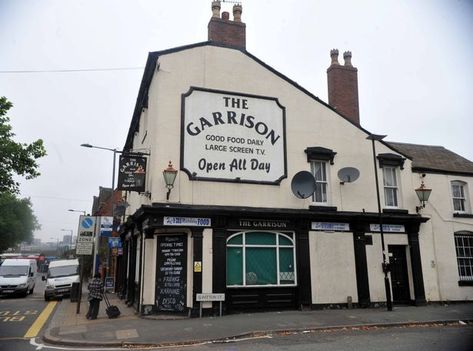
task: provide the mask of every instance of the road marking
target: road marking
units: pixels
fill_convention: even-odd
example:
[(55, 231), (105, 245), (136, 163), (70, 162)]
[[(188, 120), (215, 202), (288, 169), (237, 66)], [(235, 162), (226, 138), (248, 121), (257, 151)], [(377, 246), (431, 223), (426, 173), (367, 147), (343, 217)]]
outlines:
[(106, 348), (102, 347), (96, 348), (88, 347), (80, 348), (73, 346), (70, 347), (66, 346), (59, 346), (47, 345), (36, 341), (36, 338), (31, 338), (30, 341), (30, 345), (36, 347), (36, 350), (48, 349), (59, 350), (84, 351), (119, 351), (124, 349), (121, 347), (114, 347)]
[(35, 321), (31, 326), (24, 336), (26, 338), (31, 338), (37, 336), (37, 335), (49, 317), (57, 303), (57, 301), (51, 301), (53, 302), (49, 302), (45, 309), (44, 309)]

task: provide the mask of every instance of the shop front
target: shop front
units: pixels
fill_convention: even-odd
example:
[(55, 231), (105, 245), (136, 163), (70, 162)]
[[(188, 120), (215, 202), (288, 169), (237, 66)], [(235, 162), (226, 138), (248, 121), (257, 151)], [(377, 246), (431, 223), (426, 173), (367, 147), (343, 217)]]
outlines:
[[(198, 302), (195, 295), (203, 293), (224, 294), (223, 313), (290, 309), (344, 307), (349, 303), (363, 308), (384, 301), (379, 224), (376, 228), (377, 213), (321, 212), (310, 210), (229, 207), (225, 206), (189, 206), (173, 204), (154, 204), (150, 206), (144, 206), (132, 217), (135, 234), (128, 236), (129, 255), (136, 255), (135, 265), (127, 268), (128, 275), (122, 285), (129, 286), (128, 292), (138, 311), (143, 314), (176, 314), (197, 316), (202, 306), (205, 315), (219, 314), (219, 302)], [(418, 241), (419, 225), (426, 220), (417, 215), (399, 214), (386, 214), (384, 227), (387, 245), (390, 255), (390, 273), (394, 303), (423, 304), (425, 299)]]

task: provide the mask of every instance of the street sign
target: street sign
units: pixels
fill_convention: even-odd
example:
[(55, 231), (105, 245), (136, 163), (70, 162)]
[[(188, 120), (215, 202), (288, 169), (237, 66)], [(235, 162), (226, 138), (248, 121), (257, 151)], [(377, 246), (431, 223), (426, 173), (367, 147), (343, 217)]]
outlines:
[(225, 301), (225, 294), (223, 293), (199, 293), (201, 294), (196, 294), (196, 301), (201, 302), (223, 301)]
[(105, 280), (104, 288), (107, 290), (113, 290), (114, 288), (114, 278), (112, 277), (106, 277)]
[(94, 245), (95, 223), (95, 217), (89, 216), (80, 216), (78, 233), (76, 245), (76, 255), (92, 255)]
[(112, 236), (113, 224), (113, 217), (111, 216), (101, 216), (100, 218), (99, 216), (100, 226), (100, 235), (103, 237), (110, 237)]

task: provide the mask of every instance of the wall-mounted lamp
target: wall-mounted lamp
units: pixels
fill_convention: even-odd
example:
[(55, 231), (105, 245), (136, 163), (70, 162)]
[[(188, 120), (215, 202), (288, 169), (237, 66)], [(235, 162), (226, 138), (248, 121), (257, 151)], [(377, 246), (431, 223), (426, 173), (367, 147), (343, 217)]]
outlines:
[[(419, 188), (415, 189), (415, 191), (420, 202), (421, 202), (421, 206), (416, 206), (416, 212), (419, 213), (422, 208), (425, 208), (425, 204), (428, 200), (431, 194), (432, 190), (433, 189), (426, 188), (423, 179)], [(422, 178), (426, 177), (422, 174)]]
[(173, 168), (172, 163), (170, 160), (168, 166), (163, 172), (164, 179), (165, 181), (166, 187), (168, 190), (166, 198), (168, 201), (171, 191), (171, 190), (174, 186), (175, 179), (177, 175), (178, 171), (177, 170)]

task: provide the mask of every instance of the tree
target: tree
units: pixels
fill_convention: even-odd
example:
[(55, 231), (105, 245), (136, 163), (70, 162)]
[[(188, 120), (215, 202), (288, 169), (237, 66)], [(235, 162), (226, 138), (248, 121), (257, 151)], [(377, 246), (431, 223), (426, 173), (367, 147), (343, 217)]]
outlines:
[(6, 114), (13, 105), (4, 97), (0, 97), (0, 252), (1, 252), (24, 241), (31, 241), (33, 237), (33, 230), (39, 229), (39, 225), (35, 216), (34, 216), (31, 203), (29, 199), (20, 199), (16, 197), (19, 192), (19, 183), (14, 180), (15, 175), (23, 176), (27, 179), (31, 179), (40, 175), (36, 161), (37, 159), (46, 155), (42, 140), (39, 139), (30, 144), (14, 142), (13, 137), (15, 136), (9, 123), (10, 119)]
[(16, 194), (19, 192), (19, 183), (14, 180), (14, 174), (30, 179), (34, 178), (40, 175), (36, 161), (37, 159), (46, 155), (42, 140), (38, 139), (30, 144), (14, 142), (13, 137), (15, 136), (9, 123), (10, 119), (6, 114), (13, 105), (4, 97), (0, 97), (0, 193), (9, 192)]
[(31, 242), (34, 230), (39, 229), (39, 225), (36, 218), (33, 213), (30, 200), (28, 199), (18, 199), (14, 194), (7, 192), (0, 192), (0, 252), (1, 252), (22, 242)]

